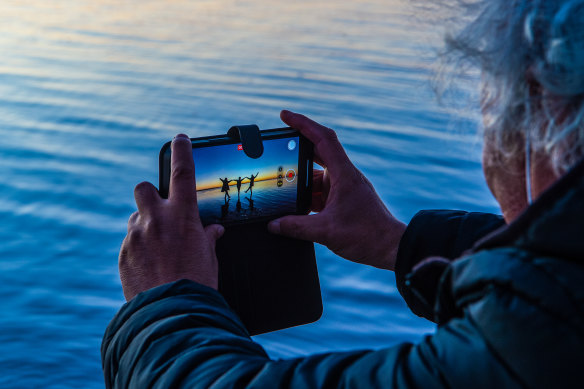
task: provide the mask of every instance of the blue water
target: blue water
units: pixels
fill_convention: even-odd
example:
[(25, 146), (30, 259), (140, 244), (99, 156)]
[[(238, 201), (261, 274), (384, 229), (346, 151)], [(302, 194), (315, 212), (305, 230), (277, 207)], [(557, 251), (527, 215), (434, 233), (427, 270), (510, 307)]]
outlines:
[[(456, 208), (481, 211), (497, 211), (481, 176), (480, 147), (471, 119), (464, 118), (453, 129), (449, 115), (439, 106), (429, 86), (437, 28), (413, 20), (406, 0), (345, 2), (301, 0), (292, 2), (260, 0), (173, 1), (129, 0), (28, 1), (24, 2), (0, 1), (0, 170), (0, 387), (103, 388), (99, 349), (103, 330), (124, 301), (117, 271), (117, 257), (129, 215), (134, 211), (133, 186), (144, 179), (157, 184), (158, 152), (162, 144), (181, 131), (193, 137), (224, 133), (232, 124), (257, 123), (262, 129), (279, 127), (278, 111), (283, 108), (302, 112), (335, 129), (355, 164), (368, 176), (391, 211), (406, 222), (421, 208)], [(316, 323), (256, 337), (272, 357), (289, 357), (331, 350), (383, 347), (405, 341), (416, 341), (434, 329), (432, 324), (411, 314), (396, 291), (393, 274), (344, 261), (318, 245), (317, 257), (324, 304), (323, 318)]]

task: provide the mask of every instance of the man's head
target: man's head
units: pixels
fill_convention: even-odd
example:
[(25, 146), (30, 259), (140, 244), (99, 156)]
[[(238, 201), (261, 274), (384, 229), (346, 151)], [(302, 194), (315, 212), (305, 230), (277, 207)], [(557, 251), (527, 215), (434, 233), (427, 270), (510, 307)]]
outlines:
[[(514, 219), (528, 204), (529, 195), (535, 198), (584, 156), (584, 0), (444, 0), (449, 5), (456, 4), (465, 14), (461, 26), (447, 36), (445, 57), (456, 62), (477, 66), (481, 71), (481, 104), (483, 116), (485, 143), (483, 157), (483, 166), (488, 184), (501, 206), (507, 221)], [(530, 172), (526, 175), (526, 165)]]

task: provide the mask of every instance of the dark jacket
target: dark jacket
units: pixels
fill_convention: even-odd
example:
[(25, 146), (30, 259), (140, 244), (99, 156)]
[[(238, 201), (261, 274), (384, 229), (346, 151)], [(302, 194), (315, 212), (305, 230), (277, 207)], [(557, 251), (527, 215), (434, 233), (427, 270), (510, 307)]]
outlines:
[[(324, 354), (285, 360), (270, 360), (261, 346), (251, 340), (242, 324), (217, 291), (185, 279), (143, 292), (123, 307), (107, 328), (101, 349), (106, 386), (119, 388), (232, 387), (384, 387), (407, 388), (505, 388), (510, 387), (551, 388), (584, 387), (584, 163), (570, 172), (511, 225), (505, 227), (499, 216), (451, 211), (422, 211), (412, 220), (400, 245), (396, 274), (399, 290), (415, 313), (437, 322), (437, 331), (417, 345), (405, 343), (383, 349)], [(440, 256), (454, 261), (416, 265), (427, 256)], [(498, 227), (497, 231), (475, 244), (480, 237)]]

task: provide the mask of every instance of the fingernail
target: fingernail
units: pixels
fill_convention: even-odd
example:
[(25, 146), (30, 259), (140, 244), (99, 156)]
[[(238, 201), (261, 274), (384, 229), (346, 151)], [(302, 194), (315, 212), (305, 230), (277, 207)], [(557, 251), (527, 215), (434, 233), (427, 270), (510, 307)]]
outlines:
[(188, 139), (190, 138), (186, 135), (181, 133), (182, 134), (178, 134), (172, 139), (175, 140), (179, 138), (184, 138)]
[(217, 230), (218, 238), (222, 237), (225, 231), (225, 228), (221, 225), (220, 224), (217, 228)]
[(280, 221), (281, 220), (277, 219), (272, 221), (268, 224), (268, 228), (269, 232), (276, 234), (279, 234), (280, 232)]

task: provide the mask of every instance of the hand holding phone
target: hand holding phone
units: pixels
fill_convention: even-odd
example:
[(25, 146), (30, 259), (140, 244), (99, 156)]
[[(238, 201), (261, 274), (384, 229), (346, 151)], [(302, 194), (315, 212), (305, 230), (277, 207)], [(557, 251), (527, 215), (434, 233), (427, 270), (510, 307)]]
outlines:
[(271, 232), (295, 238), (316, 242), (326, 246), (338, 255), (352, 261), (390, 270), (394, 270), (398, 247), (406, 225), (395, 218), (388, 210), (369, 181), (350, 161), (334, 131), (315, 122), (304, 116), (287, 111), (282, 111), (281, 118), (287, 124), (296, 128), (315, 144), (314, 161), (325, 169), (314, 172), (314, 186), (312, 202), (312, 210), (319, 213), (305, 216), (288, 216), (271, 222), (268, 227)]
[(220, 238), (224, 231), (223, 227), (218, 225), (210, 225), (204, 228), (200, 220), (196, 201), (194, 168), (192, 156), (191, 142), (186, 135), (177, 135), (171, 144), (172, 154), (168, 199), (161, 198), (153, 185), (147, 182), (139, 183), (135, 189), (135, 197), (138, 211), (131, 215), (128, 224), (128, 233), (123, 242), (119, 256), (119, 268), (124, 294), (128, 301), (141, 292), (162, 284), (187, 278), (215, 289), (218, 289), (218, 266), (215, 248), (216, 240)]

